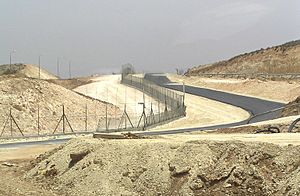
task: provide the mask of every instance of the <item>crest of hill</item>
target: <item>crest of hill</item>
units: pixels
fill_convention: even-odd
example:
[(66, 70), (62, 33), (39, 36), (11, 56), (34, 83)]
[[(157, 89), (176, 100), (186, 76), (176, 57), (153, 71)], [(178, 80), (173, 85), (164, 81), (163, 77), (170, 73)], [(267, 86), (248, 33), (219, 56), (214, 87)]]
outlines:
[[(5, 75), (14, 75), (18, 77), (39, 78), (39, 67), (31, 64), (16, 64), (8, 65), (10, 64), (0, 65), (0, 76)], [(45, 70), (41, 68), (40, 77), (42, 79), (58, 79), (58, 77)]]
[(300, 40), (296, 40), (280, 45), (258, 50), (251, 52), (242, 54), (234, 57), (230, 59), (206, 65), (201, 65), (190, 69), (184, 74), (188, 76), (196, 75), (204, 73), (241, 73), (245, 74), (254, 73), (300, 73)]

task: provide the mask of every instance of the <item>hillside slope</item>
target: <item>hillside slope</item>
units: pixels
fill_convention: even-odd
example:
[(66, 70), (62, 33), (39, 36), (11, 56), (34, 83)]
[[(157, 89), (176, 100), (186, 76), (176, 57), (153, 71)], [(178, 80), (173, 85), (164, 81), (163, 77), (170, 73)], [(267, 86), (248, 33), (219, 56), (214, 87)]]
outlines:
[[(81, 95), (71, 90), (44, 80), (29, 78), (5, 76), (0, 76), (0, 128), (3, 132), (3, 136), (10, 136), (10, 124), (8, 120), (10, 110), (11, 108), (12, 115), (20, 128), (24, 134), (37, 134), (37, 124), (38, 114), (40, 117), (40, 124), (41, 134), (48, 134), (53, 132), (62, 114), (62, 106), (65, 105), (65, 111), (73, 129), (81, 131), (85, 130), (86, 110), (88, 113), (88, 130), (96, 130), (98, 121), (105, 116), (106, 107), (106, 103), (98, 100)], [(119, 109), (108, 103), (108, 117), (119, 111)], [(20, 133), (15, 124), (13, 124), (13, 136), (20, 135)], [(57, 132), (61, 132), (62, 128), (62, 123), (61, 123)], [(66, 126), (69, 133), (70, 131), (69, 126)]]
[[(0, 76), (3, 75), (14, 75), (20, 77), (39, 78), (39, 67), (35, 65), (27, 64), (16, 64), (8, 65), (10, 64), (6, 64), (4, 65), (0, 65)], [(45, 70), (41, 68), (40, 78), (43, 79), (58, 79), (58, 77)]]
[(230, 59), (207, 65), (201, 65), (190, 69), (184, 74), (188, 76), (195, 75), (202, 73), (246, 73), (244, 74), (253, 73), (291, 73), (300, 72), (300, 40), (289, 42), (282, 45), (276, 46), (247, 53), (236, 56)]

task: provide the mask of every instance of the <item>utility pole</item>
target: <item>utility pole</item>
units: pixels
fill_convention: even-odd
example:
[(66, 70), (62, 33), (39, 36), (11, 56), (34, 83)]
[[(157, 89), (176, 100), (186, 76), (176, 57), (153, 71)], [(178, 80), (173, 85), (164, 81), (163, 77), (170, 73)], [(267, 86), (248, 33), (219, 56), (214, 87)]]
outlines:
[(70, 80), (72, 76), (71, 75), (71, 61), (69, 61), (69, 78)]
[(60, 64), (60, 60), (58, 56), (57, 61), (57, 74), (58, 78), (60, 74), (59, 71), (60, 71), (59, 68)]
[(12, 71), (12, 53), (15, 53), (16, 51), (17, 50), (12, 50), (10, 53), (10, 60), (9, 58), (10, 62), (10, 71)]

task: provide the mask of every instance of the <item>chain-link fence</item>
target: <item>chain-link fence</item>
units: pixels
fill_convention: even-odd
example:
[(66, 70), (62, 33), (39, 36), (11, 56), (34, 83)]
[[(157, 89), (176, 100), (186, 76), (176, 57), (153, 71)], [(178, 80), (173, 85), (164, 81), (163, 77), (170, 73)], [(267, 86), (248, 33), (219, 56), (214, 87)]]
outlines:
[[(181, 117), (185, 115), (184, 96), (176, 92), (159, 86), (147, 80), (130, 75), (132, 69), (128, 69), (127, 74), (122, 76), (121, 82), (127, 85), (135, 88), (134, 92), (140, 91), (138, 96), (134, 95), (134, 100), (131, 90), (131, 101), (126, 100), (126, 87), (125, 90), (125, 100), (121, 102), (116, 100), (117, 107), (109, 103), (100, 101), (97, 99), (92, 99), (86, 103), (70, 101), (43, 101), (39, 95), (37, 99), (34, 96), (26, 101), (16, 99), (12, 99), (0, 102), (0, 138), (26, 137), (37, 136), (49, 136), (59, 134), (98, 132), (112, 132), (123, 131), (144, 130), (149, 127), (156, 126)], [(116, 90), (116, 99), (120, 93)], [(105, 97), (102, 93), (102, 99)]]
[[(184, 95), (180, 95), (180, 94), (174, 91), (159, 86), (150, 81), (143, 78), (137, 77), (130, 74), (123, 73), (122, 76), (121, 83), (128, 85), (137, 89), (148, 95), (164, 105), (164, 110), (158, 111), (155, 115), (151, 110), (149, 114), (144, 114), (143, 119), (142, 125), (144, 129), (151, 126), (162, 124), (166, 122), (186, 115), (186, 107), (184, 104)], [(135, 127), (139, 128), (141, 124), (141, 117)]]
[[(51, 109), (50, 111), (48, 107), (32, 107), (28, 110), (21, 107), (15, 107), (8, 105), (1, 104), (0, 107), (2, 111), (0, 115), (0, 137), (5, 138), (9, 138), (23, 136), (42, 136), (58, 134), (89, 132), (93, 132), (97, 130), (100, 122), (107, 118), (111, 118), (112, 114), (111, 109), (109, 114), (105, 114), (107, 113), (102, 105), (101, 109), (97, 109), (94, 105), (86, 105), (86, 107), (77, 107), (78, 111), (72, 111), (73, 106), (67, 105), (58, 105)], [(117, 115), (119, 115), (119, 111)]]
[(205, 73), (187, 74), (190, 76), (194, 76), (210, 78), (224, 78), (243, 79), (248, 79), (246, 78), (253, 79), (260, 79), (279, 80), (300, 80), (300, 73), (286, 73), (288, 72), (284, 73), (260, 73)]
[(125, 110), (123, 114), (124, 115), (117, 117), (118, 118), (112, 117), (104, 118), (100, 119), (96, 132), (108, 132), (129, 131), (127, 130), (134, 131), (139, 131), (144, 130), (150, 127), (160, 125), (172, 120), (174, 120), (181, 117), (185, 115), (185, 109), (184, 107), (180, 107), (175, 109), (170, 110), (166, 110), (160, 113), (156, 112), (143, 112), (139, 115), (135, 114), (127, 114)]

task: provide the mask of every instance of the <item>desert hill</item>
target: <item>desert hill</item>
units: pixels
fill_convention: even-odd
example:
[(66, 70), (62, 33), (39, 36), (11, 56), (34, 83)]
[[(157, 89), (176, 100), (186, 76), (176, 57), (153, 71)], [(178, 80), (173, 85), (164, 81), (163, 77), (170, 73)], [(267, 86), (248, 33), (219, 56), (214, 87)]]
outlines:
[[(8, 65), (10, 64), (0, 65), (0, 76), (3, 75), (13, 75), (19, 77), (38, 78), (39, 78), (39, 67), (35, 65), (27, 64), (16, 64)], [(42, 79), (58, 79), (58, 77), (45, 70), (42, 67), (40, 77)]]
[[(33, 65), (17, 64), (13, 64), (11, 70), (9, 65), (4, 65), (0, 66), (0, 135), (5, 136), (12, 135), (16, 136), (21, 134), (13, 122), (13, 133), (11, 133), (9, 115), (10, 111), (21, 130), (25, 134), (36, 134), (38, 129), (38, 115), (41, 134), (49, 134), (53, 132), (62, 114), (62, 106), (65, 105), (65, 111), (74, 131), (83, 131), (87, 128), (85, 126), (86, 116), (88, 116), (88, 130), (96, 130), (99, 121), (105, 114), (107, 103), (108, 116), (115, 115), (120, 109), (111, 104), (82, 95), (72, 90), (74, 87), (83, 85), (89, 82), (89, 80), (79, 79), (75, 79), (63, 80), (59, 79), (54, 75), (44, 70), (41, 70), (41, 81), (38, 77), (38, 67)], [(60, 125), (58, 131), (61, 131), (63, 125)], [(71, 132), (69, 126), (67, 126), (68, 132)]]
[(254, 51), (236, 56), (230, 59), (206, 65), (201, 65), (190, 69), (184, 74), (188, 76), (194, 75), (195, 76), (201, 73), (241, 73), (245, 74), (254, 73), (293, 73), (300, 72), (300, 40), (297, 40), (280, 45)]

